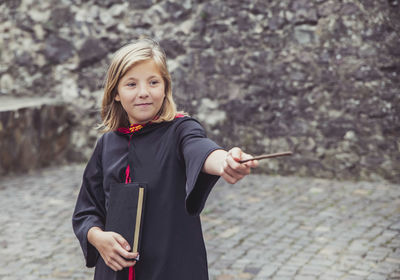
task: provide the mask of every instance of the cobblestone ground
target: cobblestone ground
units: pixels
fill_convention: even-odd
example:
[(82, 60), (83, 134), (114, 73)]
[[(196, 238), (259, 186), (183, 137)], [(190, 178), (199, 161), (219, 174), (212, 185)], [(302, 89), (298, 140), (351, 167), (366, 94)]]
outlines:
[[(400, 186), (386, 183), (346, 182), (290, 177), (274, 177), (254, 175), (233, 186), (219, 182), (213, 191), (203, 212), (203, 227), (208, 253), (211, 280), (251, 279), (255, 280), (266, 279), (323, 279), (400, 279)], [(83, 166), (75, 165), (52, 169), (47, 169), (25, 176), (0, 178), (0, 280), (21, 279), (92, 279), (93, 270), (85, 268), (80, 248), (71, 228), (71, 216), (80, 184)]]

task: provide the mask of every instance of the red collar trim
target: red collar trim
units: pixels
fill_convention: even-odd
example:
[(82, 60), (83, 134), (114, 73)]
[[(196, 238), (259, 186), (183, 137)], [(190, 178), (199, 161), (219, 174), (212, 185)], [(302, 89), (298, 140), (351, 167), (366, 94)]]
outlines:
[[(152, 123), (152, 121), (151, 121), (147, 123), (142, 125), (143, 124), (133, 124), (129, 126), (131, 127), (121, 127), (117, 129), (117, 131), (123, 134), (127, 134), (134, 133), (140, 130), (146, 126), (147, 125)], [(175, 118), (181, 118), (185, 116), (182, 114), (176, 114)], [(156, 117), (155, 119), (157, 119)]]

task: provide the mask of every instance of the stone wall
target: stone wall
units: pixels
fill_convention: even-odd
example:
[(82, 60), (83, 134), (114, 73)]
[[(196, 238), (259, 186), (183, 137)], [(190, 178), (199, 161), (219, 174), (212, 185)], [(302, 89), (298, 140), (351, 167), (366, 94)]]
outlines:
[(138, 0), (134, 1), (112, 0), (76, 0), (50, 1), (17, 0), (0, 3), (0, 41), (1, 47), (0, 94), (8, 96), (56, 97), (73, 104), (73, 117), (81, 123), (73, 130), (72, 143), (75, 147), (74, 160), (87, 159), (98, 134), (93, 128), (99, 121), (97, 109), (102, 95), (101, 88), (107, 65), (113, 52), (129, 41), (144, 35), (158, 39), (167, 52), (176, 100), (180, 108), (201, 120), (212, 138), (225, 147), (241, 146), (253, 154), (292, 150), (296, 153), (291, 159), (271, 160), (261, 165), (260, 171), (275, 174), (291, 174), (343, 179), (359, 179), (376, 180), (382, 178), (400, 182), (400, 5), (398, 0), (318, 0), (314, 1), (300, 0), (232, 0), (228, 1), (210, 0)]

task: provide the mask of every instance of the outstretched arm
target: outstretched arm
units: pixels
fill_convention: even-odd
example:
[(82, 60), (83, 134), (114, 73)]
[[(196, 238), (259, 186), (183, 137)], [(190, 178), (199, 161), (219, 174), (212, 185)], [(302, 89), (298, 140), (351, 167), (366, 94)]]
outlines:
[(224, 178), (228, 183), (233, 184), (240, 180), (251, 172), (251, 168), (254, 168), (258, 166), (258, 161), (254, 160), (241, 164), (238, 161), (246, 159), (251, 158), (251, 155), (244, 153), (240, 148), (236, 147), (228, 151), (222, 150), (216, 150), (211, 153), (207, 158), (203, 166), (202, 171), (209, 174), (214, 175), (218, 175)]

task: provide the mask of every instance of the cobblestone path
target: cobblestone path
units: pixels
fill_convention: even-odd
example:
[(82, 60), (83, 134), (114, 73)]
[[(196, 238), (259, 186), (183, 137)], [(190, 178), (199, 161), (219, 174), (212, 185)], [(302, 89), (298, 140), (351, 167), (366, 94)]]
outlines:
[[(317, 179), (252, 175), (236, 185), (229, 185), (220, 181), (214, 189), (202, 214), (203, 227), (208, 253), (210, 280), (259, 279), (287, 280), (292, 279), (322, 280), (337, 279), (400, 279), (400, 186), (383, 182), (378, 183), (360, 182), (341, 182)], [(0, 280), (21, 279), (92, 279), (93, 270), (85, 268), (82, 253), (71, 227), (71, 216), (80, 184), (83, 168), (82, 164), (51, 169), (45, 169), (30, 175), (0, 178)]]

